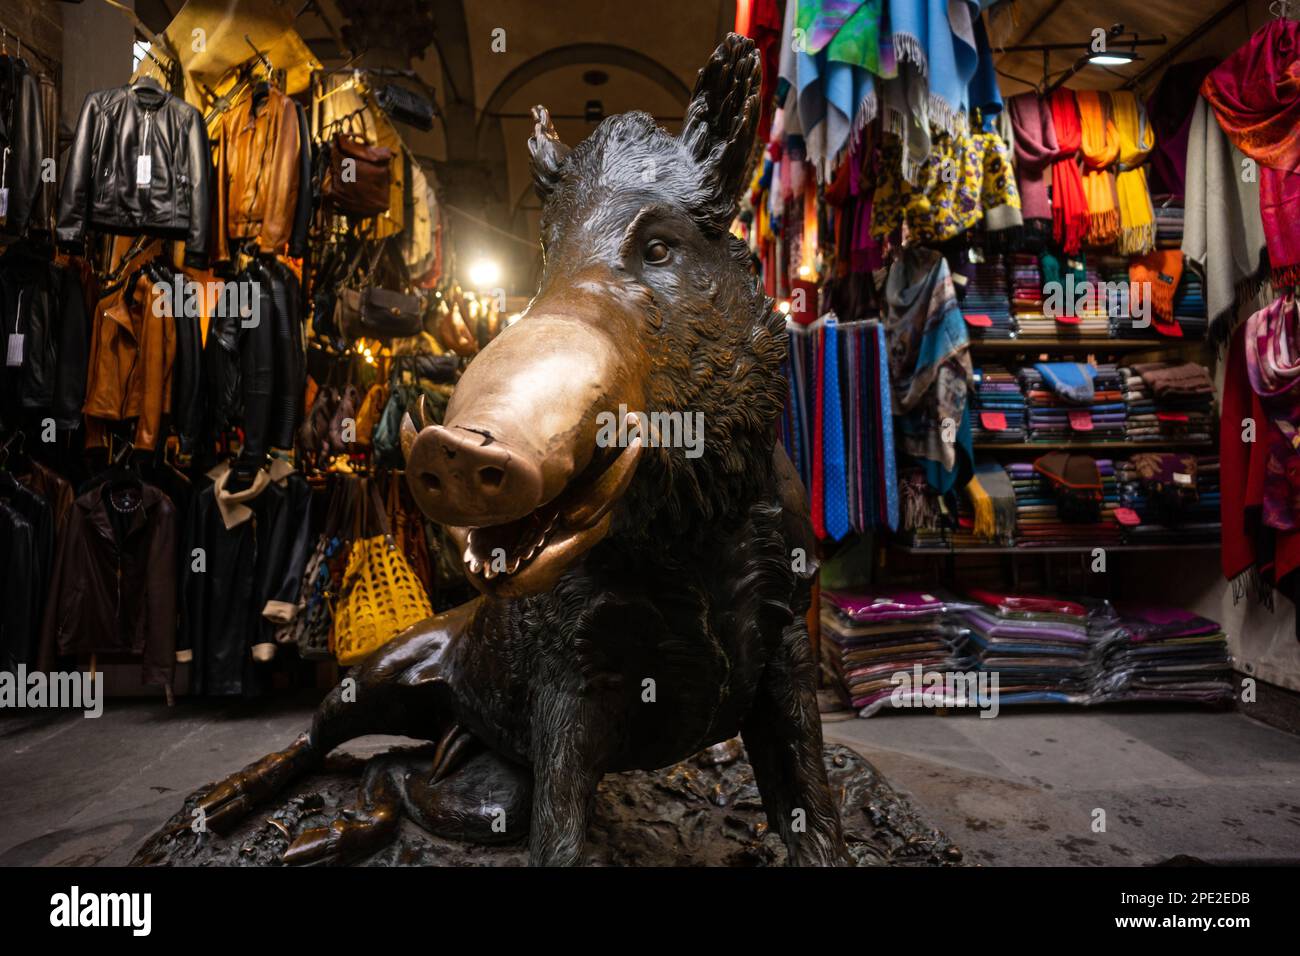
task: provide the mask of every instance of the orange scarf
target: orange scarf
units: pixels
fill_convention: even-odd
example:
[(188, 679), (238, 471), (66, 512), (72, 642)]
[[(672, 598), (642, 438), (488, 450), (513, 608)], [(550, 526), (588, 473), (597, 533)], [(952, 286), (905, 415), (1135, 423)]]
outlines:
[(1103, 93), (1085, 90), (1076, 92), (1081, 128), (1081, 151), (1085, 166), (1083, 182), (1089, 215), (1088, 243), (1095, 245), (1106, 245), (1114, 242), (1119, 237), (1121, 222), (1116, 197), (1113, 174), (1107, 169), (1119, 156), (1120, 141), (1116, 127), (1110, 113), (1109, 98)]
[(1173, 304), (1175, 293), (1180, 282), (1183, 266), (1181, 249), (1154, 250), (1139, 258), (1132, 259), (1130, 263), (1130, 282), (1135, 283), (1147, 283), (1150, 290), (1150, 301), (1154, 315), (1152, 320), (1157, 330), (1167, 335), (1182, 336), (1181, 328), (1174, 322)]

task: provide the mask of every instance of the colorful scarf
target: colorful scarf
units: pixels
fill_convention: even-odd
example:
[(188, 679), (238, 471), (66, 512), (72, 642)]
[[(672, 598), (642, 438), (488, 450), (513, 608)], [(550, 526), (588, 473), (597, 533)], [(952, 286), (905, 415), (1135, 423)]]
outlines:
[[(1143, 256), (1131, 260), (1129, 270), (1131, 283), (1145, 283), (1150, 290), (1149, 295), (1153, 313), (1152, 320), (1157, 330), (1161, 332), (1161, 324), (1176, 324), (1173, 315), (1173, 299), (1182, 275), (1183, 261), (1181, 250), (1155, 250)], [(1181, 327), (1177, 332), (1165, 331), (1165, 334), (1181, 335)]]
[(1170, 66), (1164, 73), (1147, 103), (1146, 113), (1154, 133), (1155, 147), (1150, 157), (1148, 183), (1152, 195), (1171, 195), (1178, 200), (1184, 196), (1189, 136), (1194, 109), (1199, 97), (1199, 89), (1205, 77), (1218, 63), (1212, 57)]
[(1259, 396), (1275, 427), (1267, 430), (1268, 460), (1264, 485), (1264, 524), (1282, 530), (1294, 530), (1300, 526), (1300, 488), (1293, 487), (1288, 475), (1300, 470), (1300, 374), (1300, 304), (1291, 296), (1279, 298), (1266, 308), (1255, 313), (1248, 319), (1245, 336), (1247, 370), (1252, 390)]
[(1296, 204), (1300, 199), (1300, 67), (1300, 22), (1276, 18), (1257, 31), (1246, 44), (1206, 77), (1201, 89), (1229, 140), (1260, 165), (1260, 207), (1275, 287), (1300, 285), (1300, 216)]
[(1087, 240), (1092, 245), (1108, 245), (1119, 236), (1120, 218), (1116, 203), (1113, 175), (1108, 168), (1119, 156), (1119, 138), (1104, 94), (1086, 90), (1075, 93), (1081, 127), (1080, 146), (1086, 171), (1083, 176), (1083, 187), (1088, 209), (1089, 221)]
[(1154, 137), (1145, 112), (1131, 91), (1118, 91), (1111, 94), (1112, 111), (1119, 140), (1118, 170), (1116, 181), (1121, 226), (1119, 252), (1131, 255), (1143, 255), (1155, 247), (1154, 213), (1143, 165), (1154, 145)]
[(1057, 242), (1068, 255), (1078, 253), (1089, 230), (1089, 211), (1080, 171), (1074, 157), (1081, 145), (1082, 131), (1074, 91), (1060, 87), (1049, 99), (1050, 112), (1059, 150), (1058, 158), (1052, 166), (1052, 197), (1053, 231)]
[(968, 405), (973, 375), (966, 324), (959, 309), (947, 262), (941, 253), (913, 244), (891, 266), (886, 283), (886, 325), (892, 398), (903, 450), (922, 462), (928, 482), (942, 494), (953, 488), (959, 470), (969, 468), (973, 453)]
[(1061, 158), (1050, 110), (1044, 108), (1041, 100), (1035, 93), (1022, 93), (1011, 98), (1008, 105), (1014, 131), (1016, 169), (1023, 215), (1027, 222), (1046, 220), (1049, 225), (1052, 219), (1052, 206), (1046, 182), (1046, 172), (1049, 165)]
[(973, 535), (984, 540), (1003, 542), (1011, 540), (1014, 536), (1017, 520), (1017, 507), (1014, 487), (1006, 471), (1000, 464), (987, 462), (976, 465), (974, 474), (966, 487), (974, 513)]

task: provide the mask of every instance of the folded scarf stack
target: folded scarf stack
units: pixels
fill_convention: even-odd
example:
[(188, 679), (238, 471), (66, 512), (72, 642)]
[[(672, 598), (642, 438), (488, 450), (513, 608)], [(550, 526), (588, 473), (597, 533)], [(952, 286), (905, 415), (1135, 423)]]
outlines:
[(1114, 364), (1093, 365), (1080, 363), (1044, 362), (1020, 369), (1018, 377), (1027, 405), (1028, 441), (1058, 444), (1073, 440), (1090, 442), (1124, 440), (1126, 413), (1119, 370)]
[(1208, 370), (1195, 363), (1152, 362), (1132, 365), (1121, 370), (1124, 377), (1125, 401), (1128, 407), (1128, 438), (1132, 441), (1149, 441), (1209, 443), (1216, 423), (1214, 413), (1214, 388)]
[(1089, 694), (1093, 703), (1142, 702), (1188, 702), (1219, 706), (1232, 700), (1235, 692), (1226, 636), (1220, 624), (1182, 609), (1145, 605), (1118, 605), (1111, 620), (1094, 625), (1093, 675)]
[(1179, 509), (1176, 520), (1171, 521), (1170, 509), (1153, 506), (1151, 497), (1152, 483), (1150, 479), (1144, 479), (1136, 463), (1141, 459), (1137, 456), (1115, 461), (1120, 506), (1133, 510), (1141, 520), (1141, 524), (1125, 529), (1126, 540), (1132, 543), (1217, 543), (1221, 529), (1221, 503), (1219, 459), (1217, 455), (1191, 456), (1184, 452), (1175, 457), (1193, 458), (1194, 466), (1184, 469), (1193, 475), (1195, 492)]
[(1091, 638), (1085, 606), (1074, 602), (973, 591), (966, 605), (952, 612), (965, 631), (969, 642), (968, 653), (976, 660), (976, 670), (999, 674), (998, 704), (1045, 703), (1089, 704)]
[(1027, 439), (1025, 399), (1016, 378), (1004, 365), (987, 365), (974, 371), (975, 389), (972, 401), (973, 423), (973, 437), (975, 442), (1021, 443)]
[(1097, 521), (1081, 522), (1064, 520), (1060, 510), (1057, 490), (1047, 478), (1036, 470), (1033, 462), (1014, 462), (1006, 466), (1017, 495), (1017, 546), (1026, 548), (1056, 546), (1104, 546), (1118, 544), (1122, 541), (1121, 528), (1113, 518), (1114, 510), (1118, 505), (1118, 492), (1115, 480), (1113, 460), (1098, 459), (1094, 461), (1101, 481), (1101, 508)]
[(954, 651), (960, 630), (946, 621), (944, 602), (935, 595), (909, 590), (893, 589), (881, 592), (823, 591), (820, 611), (823, 670), (843, 699), (865, 717), (892, 705), (897, 690), (904, 703), (919, 707), (921, 687), (902, 688), (894, 676), (902, 672), (912, 681), (918, 666), (923, 675), (942, 675), (969, 666)]
[(962, 312), (968, 326), (968, 333), (972, 339), (1013, 339), (1016, 328), (1011, 313), (1011, 305), (1007, 290), (1007, 272), (1004, 257), (995, 254), (984, 261), (974, 264), (973, 273), (967, 284), (961, 303)]

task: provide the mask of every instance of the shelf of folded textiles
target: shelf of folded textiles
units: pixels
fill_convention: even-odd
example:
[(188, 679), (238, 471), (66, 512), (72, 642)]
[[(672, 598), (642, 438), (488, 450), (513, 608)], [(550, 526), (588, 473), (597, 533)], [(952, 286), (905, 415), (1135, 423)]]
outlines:
[(1064, 349), (1090, 351), (1136, 351), (1167, 347), (1171, 344), (1181, 344), (1182, 340), (1143, 338), (1110, 338), (1102, 336), (1074, 338), (1036, 336), (1008, 339), (970, 339), (970, 350), (975, 351), (1024, 351)]
[(1089, 553), (1098, 547), (1117, 552), (1163, 551), (1178, 549), (1217, 550), (1222, 546), (1219, 536), (1175, 537), (1171, 535), (1157, 540), (1126, 541), (1100, 540), (1070, 544), (1020, 544), (1008, 545), (986, 544), (959, 544), (948, 542), (937, 542), (933, 544), (914, 545), (903, 542), (891, 542), (890, 547), (899, 553), (918, 556), (952, 554), (987, 555), (1030, 554), (1036, 555)]
[(977, 441), (972, 444), (975, 451), (1032, 451), (1062, 449), (1087, 450), (1122, 450), (1139, 451), (1168, 448), (1173, 449), (1212, 449), (1218, 447), (1216, 442), (1194, 441), (1172, 439), (1151, 441), (1106, 440), (1096, 441), (1070, 440), (1052, 440), (1023, 442)]

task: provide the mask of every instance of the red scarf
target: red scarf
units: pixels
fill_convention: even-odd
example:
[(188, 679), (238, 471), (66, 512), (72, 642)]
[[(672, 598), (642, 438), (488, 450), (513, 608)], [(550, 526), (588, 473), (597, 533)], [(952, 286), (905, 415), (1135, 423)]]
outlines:
[(1054, 235), (1058, 243), (1067, 254), (1078, 254), (1089, 229), (1089, 213), (1081, 175), (1075, 156), (1081, 145), (1082, 131), (1075, 95), (1072, 90), (1060, 88), (1051, 95), (1049, 104), (1058, 147), (1063, 157), (1052, 166), (1052, 210)]
[(1231, 143), (1260, 165), (1261, 215), (1275, 286), (1300, 285), (1300, 216), (1296, 212), (1300, 196), (1300, 22), (1274, 19), (1255, 33), (1248, 42), (1207, 76), (1200, 89)]

